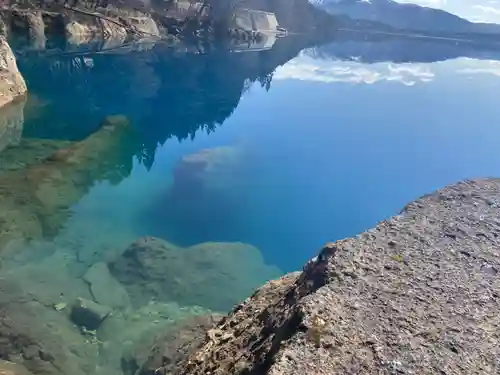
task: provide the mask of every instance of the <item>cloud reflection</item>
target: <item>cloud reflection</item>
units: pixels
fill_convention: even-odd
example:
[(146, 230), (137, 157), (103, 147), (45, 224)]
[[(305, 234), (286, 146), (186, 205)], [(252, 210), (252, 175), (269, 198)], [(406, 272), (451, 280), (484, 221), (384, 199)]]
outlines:
[(399, 83), (408, 86), (412, 86), (418, 83), (424, 83), (432, 81), (435, 76), (430, 67), (430, 64), (396, 64), (389, 62), (385, 62), (370, 64), (365, 64), (354, 61), (328, 60), (318, 60), (306, 55), (307, 54), (303, 53), (285, 65), (277, 69), (274, 75), (274, 79), (281, 80), (287, 79), (330, 83), (328, 82), (342, 82), (354, 84), (373, 84), (385, 81), (389, 81)]

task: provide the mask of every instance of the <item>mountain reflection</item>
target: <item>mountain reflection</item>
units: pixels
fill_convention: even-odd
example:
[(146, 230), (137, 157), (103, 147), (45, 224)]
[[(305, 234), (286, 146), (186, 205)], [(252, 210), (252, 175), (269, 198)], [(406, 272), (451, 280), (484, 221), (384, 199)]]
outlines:
[(375, 33), (356, 31), (340, 31), (335, 34), (335, 38), (328, 43), (313, 49), (308, 52), (310, 56), (317, 58), (355, 61), (369, 64), (379, 62), (408, 63), (430, 63), (463, 57), (484, 60), (500, 60), (500, 44), (496, 43), (470, 42), (460, 42), (443, 38), (420, 37), (382, 33)]

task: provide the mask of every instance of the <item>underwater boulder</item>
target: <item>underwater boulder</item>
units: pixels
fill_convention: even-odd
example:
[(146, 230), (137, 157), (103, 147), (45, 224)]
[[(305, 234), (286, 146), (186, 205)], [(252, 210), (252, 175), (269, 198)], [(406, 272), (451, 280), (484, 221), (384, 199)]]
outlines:
[(181, 248), (158, 238), (144, 237), (131, 244), (120, 257), (110, 264), (110, 270), (113, 276), (125, 286), (133, 303), (138, 306), (146, 304), (153, 300), (164, 301), (174, 301), (181, 305), (195, 305), (204, 307), (214, 311), (226, 311), (249, 295), (255, 287), (272, 278), (280, 275), (280, 270), (273, 266), (266, 265), (259, 250), (251, 245), (240, 243), (204, 243), (187, 248)]
[[(158, 302), (145, 305), (136, 310), (116, 311), (105, 319), (100, 326), (97, 332), (98, 339), (102, 343), (100, 352), (101, 356), (101, 364), (108, 369), (119, 369), (118, 373), (127, 375), (132, 374), (136, 375), (136, 371), (143, 365), (151, 354), (151, 348), (164, 337), (166, 332), (170, 332), (173, 326), (179, 322), (197, 316), (206, 316), (212, 314), (208, 310), (194, 306), (182, 307), (175, 303), (165, 303)], [(105, 375), (110, 375), (108, 371)]]
[(0, 375), (32, 375), (32, 373), (30, 372), (24, 367), (8, 361), (0, 360)]
[(174, 194), (178, 191), (195, 191), (202, 188), (210, 188), (214, 189), (228, 186), (235, 182), (235, 175), (242, 156), (239, 148), (231, 146), (222, 146), (202, 150), (185, 156), (176, 164), (174, 171), (174, 184), (172, 189)]
[(139, 375), (153, 375), (158, 374), (157, 370), (161, 368), (166, 374), (172, 373), (185, 358), (190, 353), (201, 344), (207, 333), (211, 329), (223, 318), (219, 315), (204, 315), (186, 319), (169, 328), (168, 331), (157, 337), (154, 344), (143, 349), (149, 353), (147, 360), (140, 367)]
[(96, 330), (107, 316), (111, 313), (112, 309), (106, 306), (82, 298), (78, 298), (73, 305), (71, 309), (71, 318), (74, 323), (81, 327), (91, 330)]
[(89, 284), (91, 294), (97, 303), (104, 304), (114, 309), (126, 309), (130, 304), (129, 296), (123, 287), (110, 273), (108, 267), (105, 263), (100, 262), (94, 264), (82, 278)]
[(24, 95), (27, 91), (27, 87), (24, 79), (18, 69), (15, 57), (8, 43), (4, 36), (0, 36), (0, 108), (19, 97)]
[(233, 146), (224, 146), (205, 149), (184, 156), (174, 167), (172, 184), (151, 199), (151, 204), (145, 212), (145, 217), (154, 227), (158, 222), (162, 225), (154, 232), (164, 237), (181, 244), (190, 244), (211, 240), (237, 241), (241, 236), (241, 222), (235, 214), (242, 211), (241, 207), (245, 204), (248, 190), (245, 184), (244, 152), (241, 148)]
[(98, 346), (86, 340), (79, 331), (69, 320), (65, 312), (56, 310), (52, 306), (48, 307), (34, 300), (29, 293), (10, 280), (0, 278), (0, 358), (24, 367), (34, 374), (41, 375), (91, 375), (97, 362)]

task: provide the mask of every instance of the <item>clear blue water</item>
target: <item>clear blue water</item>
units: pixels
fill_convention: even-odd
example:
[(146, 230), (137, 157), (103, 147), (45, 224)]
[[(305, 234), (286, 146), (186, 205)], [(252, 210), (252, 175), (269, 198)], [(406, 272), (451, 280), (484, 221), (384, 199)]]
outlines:
[[(134, 134), (112, 142), (104, 154), (105, 162), (90, 163), (84, 168), (99, 169), (69, 201), (65, 218), (56, 220), (54, 233), (45, 232), (17, 246), (7, 269), (42, 267), (46, 258), (54, 268), (54, 246), (64, 248), (59, 259), (66, 259), (64, 273), (81, 276), (92, 264), (117, 257), (132, 241), (142, 236), (156, 236), (184, 248), (204, 242), (242, 242), (257, 247), (262, 255), (262, 274), (255, 277), (253, 287), (265, 281), (268, 275), (297, 270), (325, 243), (352, 236), (375, 225), (379, 221), (398, 213), (408, 202), (445, 185), (466, 178), (500, 175), (500, 142), (498, 92), (500, 85), (500, 54), (486, 47), (444, 46), (430, 42), (371, 41), (345, 37), (328, 45), (313, 48), (303, 41), (280, 40), (270, 51), (197, 55), (174, 52), (156, 46), (150, 50), (125, 54), (95, 54), (84, 56), (20, 55), (19, 65), (30, 87), (30, 97), (24, 107), (22, 139), (31, 142), (55, 141), (58, 149), (66, 147), (66, 141), (82, 142), (100, 129), (99, 125), (107, 115), (123, 115), (130, 121)], [(20, 145), (12, 145), (1, 153), (17, 160), (28, 151)], [(246, 267), (229, 262), (225, 266)], [(84, 170), (85, 176), (92, 175), (92, 170)], [(280, 269), (267, 273), (269, 266)]]
[[(500, 138), (495, 126), (500, 117), (500, 108), (495, 105), (495, 94), (498, 90), (500, 65), (492, 60), (456, 59), (432, 63), (394, 63), (382, 54), (387, 61), (363, 62), (336, 59), (344, 50), (372, 54), (374, 45), (352, 42), (301, 51), (298, 56), (276, 70), (268, 90), (258, 82), (246, 82), (272, 73), (276, 63), (283, 63), (301, 48), (292, 43), (277, 51), (252, 52), (206, 56), (172, 54), (157, 48), (149, 52), (120, 55), (99, 55), (87, 58), (89, 67), (68, 67), (70, 59), (42, 58), (19, 63), (33, 94), (45, 104), (39, 115), (25, 121), (23, 137), (81, 140), (95, 130), (106, 115), (120, 114), (128, 117), (147, 148), (147, 160), (138, 161), (137, 154), (123, 155), (133, 165), (118, 184), (101, 183), (91, 189), (74, 208), (80, 215), (90, 215), (93, 221), (113, 222), (117, 216), (141, 234), (160, 236), (182, 245), (189, 245), (206, 241), (240, 241), (258, 246), (267, 261), (285, 271), (297, 270), (323, 243), (351, 236), (398, 212), (407, 202), (434, 189), (463, 178), (498, 174), (500, 164), (496, 146)], [(226, 184), (220, 183), (218, 201), (193, 204), (185, 211), (180, 204), (171, 213), (166, 200), (176, 162), (185, 155), (220, 146), (236, 147), (240, 154)], [(58, 60), (62, 67), (49, 69)], [(392, 51), (394, 61), (400, 52)]]

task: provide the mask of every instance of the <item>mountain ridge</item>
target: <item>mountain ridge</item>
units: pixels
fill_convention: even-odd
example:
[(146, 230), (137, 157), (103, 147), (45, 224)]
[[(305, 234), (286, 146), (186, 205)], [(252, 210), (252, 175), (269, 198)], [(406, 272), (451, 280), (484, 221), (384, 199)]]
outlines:
[(423, 31), (433, 33), (467, 33), (500, 34), (500, 25), (491, 23), (475, 23), (444, 10), (421, 6), (416, 4), (400, 3), (390, 0), (313, 0), (312, 3), (318, 7), (334, 15), (338, 16), (343, 15), (355, 20), (364, 20), (378, 22), (400, 30)]

